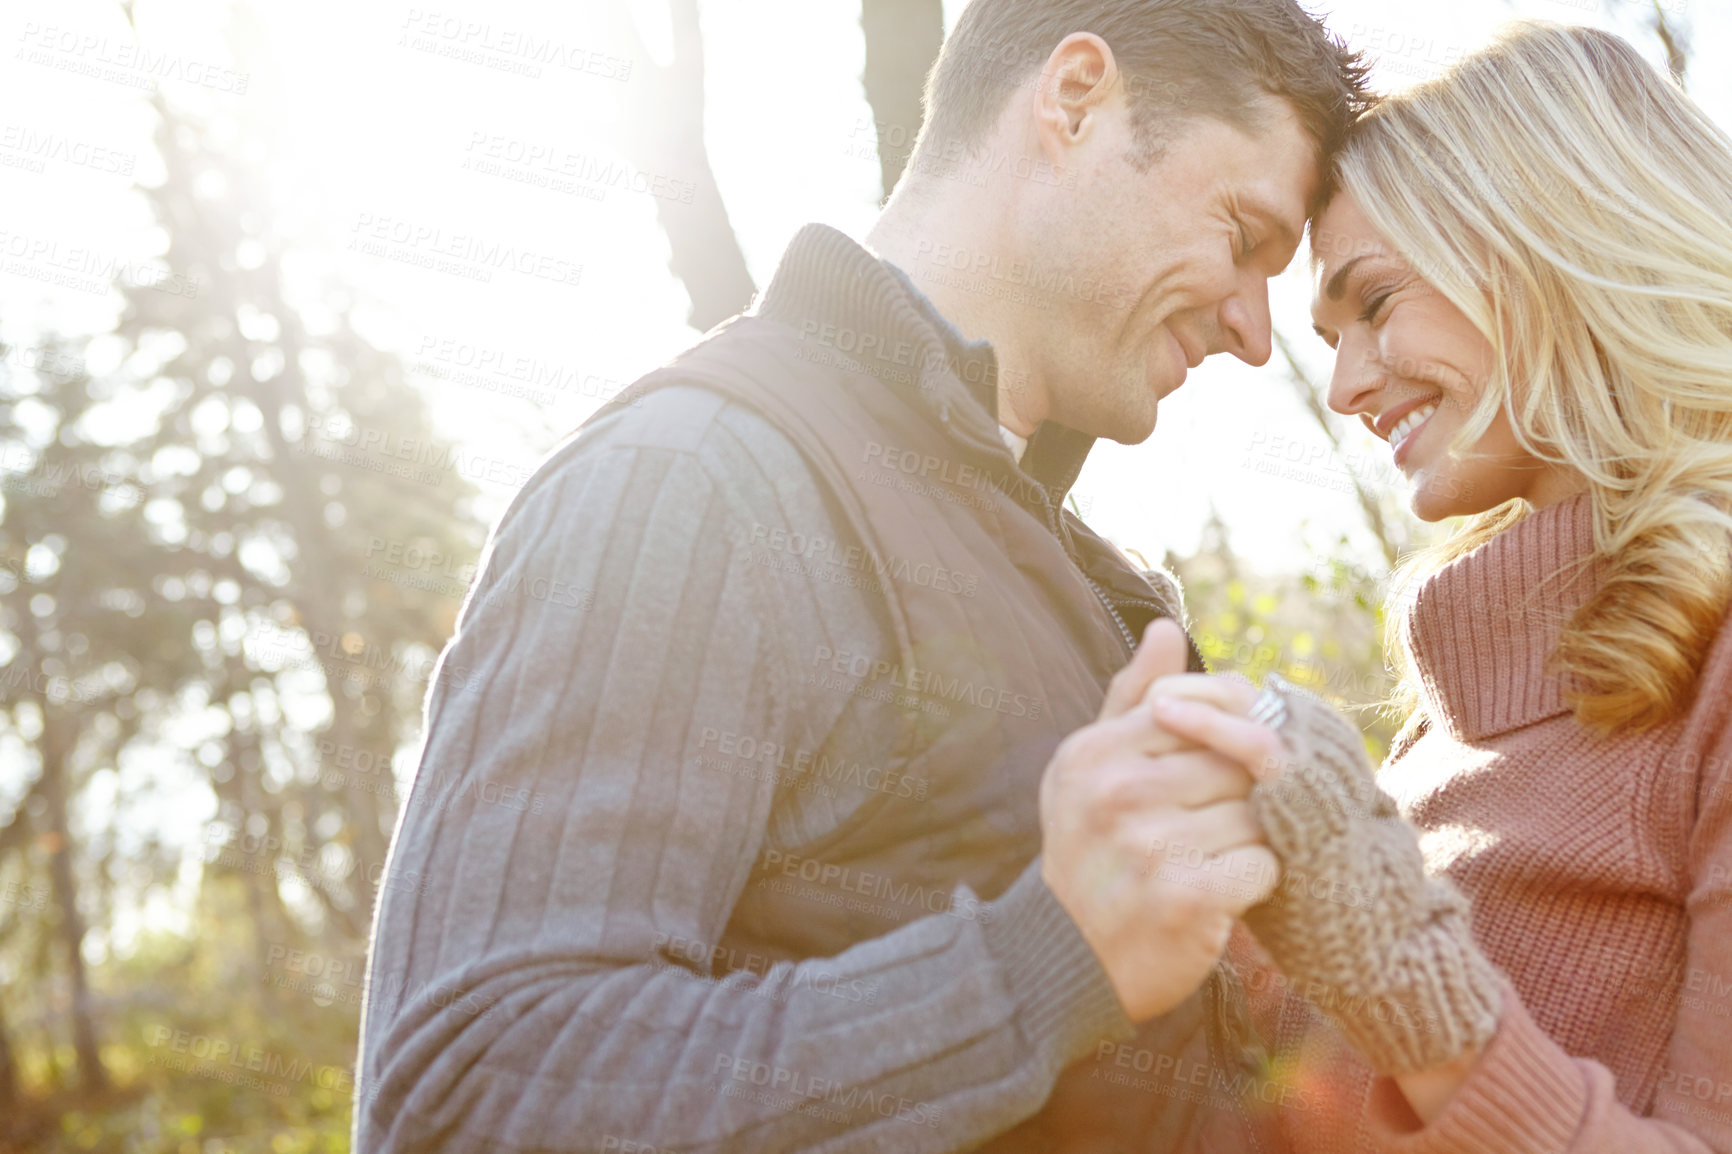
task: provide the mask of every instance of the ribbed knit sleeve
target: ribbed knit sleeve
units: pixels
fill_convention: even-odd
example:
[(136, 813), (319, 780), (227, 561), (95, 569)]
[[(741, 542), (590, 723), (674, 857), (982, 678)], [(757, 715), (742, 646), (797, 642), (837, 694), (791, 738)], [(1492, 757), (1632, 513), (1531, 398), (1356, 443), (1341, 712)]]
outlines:
[(1639, 1116), (1619, 1102), (1611, 1073), (1599, 1062), (1571, 1057), (1532, 1020), (1513, 989), (1507, 989), (1500, 1031), (1441, 1114), (1422, 1130), (1407, 1133), (1400, 1120), (1410, 1115), (1392, 1078), (1377, 1079), (1364, 1126), (1376, 1149), (1391, 1154), (1685, 1154), (1725, 1154), (1732, 1149), (1730, 1096), (1712, 1101), (1732, 1077), (1725, 1027), (1710, 1064), (1670, 1070), (1662, 1077), (1673, 1084), (1716, 1088), (1708, 1093), (1690, 1089), (1691, 1104), (1651, 1117)]
[(1060, 1070), (1102, 1037), (1129, 1034), (1120, 1004), (1080, 933), (1040, 880), (1037, 861), (979, 920), (932, 915), (832, 957), (713, 977), (693, 961), (691, 943), (716, 944), (780, 814), (775, 777), (705, 771), (701, 754), (719, 733), (795, 748), (817, 748), (847, 702), (804, 683), (814, 649), (887, 646), (882, 610), (862, 592), (739, 561), (737, 543), (756, 528), (838, 533), (812, 476), (788, 442), (758, 418), (695, 388), (667, 388), (595, 426), (542, 467), (500, 523), (429, 695), (426, 735), (413, 791), (395, 834), (372, 942), (357, 1085), (357, 1151), (631, 1151), (953, 1150), (973, 1146), (1038, 1110)]

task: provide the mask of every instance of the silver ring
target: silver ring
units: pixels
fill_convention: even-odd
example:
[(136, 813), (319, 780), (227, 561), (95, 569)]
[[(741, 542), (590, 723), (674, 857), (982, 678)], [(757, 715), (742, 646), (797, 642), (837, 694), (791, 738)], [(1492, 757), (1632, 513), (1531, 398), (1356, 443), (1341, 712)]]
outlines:
[(1272, 674), (1266, 680), (1265, 686), (1251, 708), (1247, 716), (1252, 721), (1279, 730), (1287, 719), (1288, 711), (1285, 699), (1275, 686), (1268, 682), (1279, 680)]

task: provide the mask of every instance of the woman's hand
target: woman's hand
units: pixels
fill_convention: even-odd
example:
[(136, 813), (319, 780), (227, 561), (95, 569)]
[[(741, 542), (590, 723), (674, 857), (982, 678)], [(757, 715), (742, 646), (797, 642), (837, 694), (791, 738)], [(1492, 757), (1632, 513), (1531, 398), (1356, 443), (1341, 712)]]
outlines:
[(1426, 876), (1415, 832), (1401, 819), (1392, 799), (1378, 789), (1358, 729), (1313, 695), (1284, 688), (1287, 718), (1278, 731), (1249, 718), (1258, 693), (1243, 679), (1182, 674), (1151, 684), (1146, 698), (1163, 729), (1239, 762), (1257, 779), (1251, 806), (1285, 872), (1275, 896), (1245, 914), (1248, 926), (1304, 995), (1332, 1017), (1374, 1067), (1385, 1073), (1408, 1074), (1469, 1060), (1494, 1035), (1501, 1006), (1499, 976), (1472, 939), (1466, 899), (1446, 881)]

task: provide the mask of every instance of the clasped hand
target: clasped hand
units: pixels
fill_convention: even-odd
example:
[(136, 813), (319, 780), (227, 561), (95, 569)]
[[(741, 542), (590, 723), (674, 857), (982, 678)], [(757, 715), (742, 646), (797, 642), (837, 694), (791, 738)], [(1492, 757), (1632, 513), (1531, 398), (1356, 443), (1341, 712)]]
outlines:
[(1222, 954), (1236, 918), (1271, 895), (1281, 872), (1248, 801), (1265, 756), (1256, 736), (1220, 707), (1212, 710), (1209, 730), (1186, 734), (1157, 720), (1158, 702), (1184, 694), (1193, 701), (1230, 701), (1221, 695), (1250, 687), (1214, 678), (1184, 676), (1186, 644), (1180, 628), (1165, 620), (1153, 623), (1131, 663), (1113, 679), (1098, 721), (1071, 734), (1059, 746), (1041, 782), (1042, 877), (1089, 942), (1132, 1021), (1143, 1021), (1173, 1008), (1201, 984)]
[(1144, 693), (1151, 715), (1168, 737), (1227, 760), (1256, 781), (1246, 807), (1283, 871), (1281, 885), (1244, 912), (1244, 920), (1275, 961), (1339, 1025), (1374, 1068), (1397, 1075), (1431, 1069), (1477, 1051), (1495, 1033), (1501, 1002), (1500, 979), (1471, 936), (1468, 901), (1448, 881), (1427, 874), (1416, 831), (1403, 820), (1393, 800), (1378, 787), (1359, 729), (1315, 696), (1290, 690), (1282, 693), (1288, 718), (1279, 732), (1248, 718), (1259, 694), (1241, 677), (1179, 674), (1156, 679)]

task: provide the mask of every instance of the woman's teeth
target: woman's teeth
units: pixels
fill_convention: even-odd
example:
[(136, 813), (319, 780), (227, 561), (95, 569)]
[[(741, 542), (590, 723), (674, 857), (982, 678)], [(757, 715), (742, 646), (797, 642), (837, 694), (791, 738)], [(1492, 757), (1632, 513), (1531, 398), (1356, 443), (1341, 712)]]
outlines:
[(1397, 445), (1435, 413), (1438, 405), (1432, 403), (1415, 410), (1406, 416), (1392, 428), (1389, 439), (1390, 445)]

